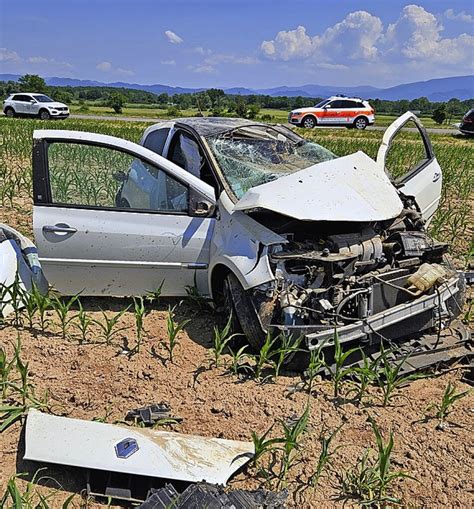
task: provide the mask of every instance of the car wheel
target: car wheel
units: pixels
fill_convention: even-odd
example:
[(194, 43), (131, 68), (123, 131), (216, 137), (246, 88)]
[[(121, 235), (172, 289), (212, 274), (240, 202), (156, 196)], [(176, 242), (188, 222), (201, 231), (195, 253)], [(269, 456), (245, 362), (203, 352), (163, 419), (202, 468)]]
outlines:
[(44, 109), (40, 111), (39, 116), (41, 120), (49, 120), (50, 118), (50, 113), (46, 110)]
[(304, 117), (302, 121), (302, 126), (305, 128), (311, 129), (315, 127), (317, 122), (316, 123), (316, 119), (312, 116), (308, 115), (309, 116)]
[(266, 333), (263, 329), (256, 310), (249, 295), (244, 289), (235, 275), (231, 273), (226, 276), (224, 283), (224, 303), (229, 316), (232, 312), (233, 322), (233, 330), (238, 333), (241, 332), (245, 335), (250, 346), (256, 351), (260, 351), (265, 341)]
[(359, 130), (362, 130), (366, 128), (368, 124), (368, 120), (364, 117), (358, 117), (354, 122), (354, 127)]
[(5, 110), (5, 114), (8, 118), (12, 118), (15, 117), (15, 113), (14, 109), (9, 107)]

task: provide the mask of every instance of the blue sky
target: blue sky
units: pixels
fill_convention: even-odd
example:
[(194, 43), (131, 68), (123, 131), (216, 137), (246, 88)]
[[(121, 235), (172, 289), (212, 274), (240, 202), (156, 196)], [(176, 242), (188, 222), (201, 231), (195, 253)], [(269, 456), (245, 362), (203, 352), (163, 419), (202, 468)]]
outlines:
[(20, 9), (12, 0), (0, 0), (0, 73), (35, 73), (45, 76), (71, 77), (109, 82), (116, 81), (196, 87), (227, 87), (232, 86), (265, 87), (311, 83), (325, 84), (386, 86), (438, 77), (471, 74), (474, 66), (474, 2), (470, 0), (399, 1), (395, 0), (324, 0), (52, 0), (42, 1), (22, 0)]

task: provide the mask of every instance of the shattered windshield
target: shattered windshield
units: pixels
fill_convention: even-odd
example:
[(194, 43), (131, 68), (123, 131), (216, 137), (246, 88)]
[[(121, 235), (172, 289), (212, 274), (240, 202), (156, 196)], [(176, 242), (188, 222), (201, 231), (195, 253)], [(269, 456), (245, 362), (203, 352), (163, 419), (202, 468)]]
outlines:
[(324, 161), (330, 160), (336, 157), (332, 152), (315, 143), (307, 141), (286, 128), (279, 126), (250, 125), (207, 137), (206, 140), (228, 184), (238, 200), (251, 188), (280, 178)]

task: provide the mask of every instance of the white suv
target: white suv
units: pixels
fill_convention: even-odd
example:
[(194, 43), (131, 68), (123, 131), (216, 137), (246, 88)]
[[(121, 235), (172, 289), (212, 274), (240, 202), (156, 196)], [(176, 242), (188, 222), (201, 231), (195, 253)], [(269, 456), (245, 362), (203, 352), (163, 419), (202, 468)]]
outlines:
[(69, 110), (66, 104), (58, 102), (43, 94), (29, 93), (16, 93), (11, 95), (3, 102), (3, 111), (7, 117), (13, 117), (19, 115), (29, 115), (36, 116), (43, 120), (47, 120), (51, 118), (59, 118), (63, 119), (69, 117)]

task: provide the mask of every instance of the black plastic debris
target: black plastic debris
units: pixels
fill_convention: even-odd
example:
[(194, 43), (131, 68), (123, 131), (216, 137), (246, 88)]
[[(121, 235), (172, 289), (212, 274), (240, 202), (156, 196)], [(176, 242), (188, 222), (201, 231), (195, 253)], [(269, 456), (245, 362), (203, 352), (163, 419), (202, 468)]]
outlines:
[(152, 492), (149, 496), (139, 507), (141, 509), (167, 509), (172, 507), (176, 507), (174, 503), (180, 495), (176, 490), (173, 485), (167, 483), (165, 486), (159, 489), (155, 489), (151, 490)]
[(178, 494), (173, 486), (168, 484), (163, 488), (156, 490), (151, 490), (151, 494), (137, 509), (166, 509), (170, 507), (174, 509), (201, 509), (205, 507), (207, 509), (285, 509), (288, 496), (288, 491), (284, 490), (277, 493), (262, 489), (250, 491), (248, 490), (234, 490), (225, 492), (223, 486), (217, 486), (213, 484), (203, 483), (189, 485), (181, 494)]
[(151, 426), (159, 422), (180, 423), (183, 419), (179, 417), (171, 415), (171, 409), (168, 404), (162, 402), (158, 404), (153, 404), (143, 407), (131, 410), (126, 414), (125, 420), (130, 421), (140, 422), (147, 426)]

